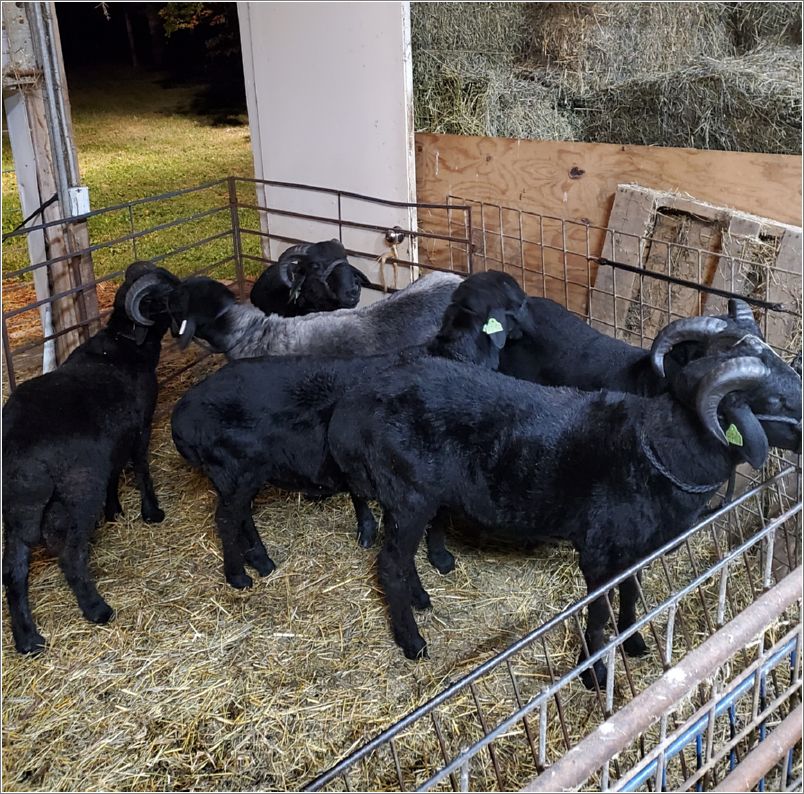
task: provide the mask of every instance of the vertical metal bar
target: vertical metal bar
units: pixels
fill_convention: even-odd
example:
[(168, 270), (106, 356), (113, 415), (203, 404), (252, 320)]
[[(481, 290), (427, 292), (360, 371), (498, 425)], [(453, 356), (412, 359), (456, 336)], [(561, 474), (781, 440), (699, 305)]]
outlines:
[[(554, 696), (558, 715), (566, 750), (570, 749), (571, 745), (569, 736), (564, 717), (563, 708), (558, 692)], [(552, 662), (548, 652), (545, 639), (542, 636), (541, 642), (550, 678), (551, 684), (555, 684), (555, 677)]]
[(725, 615), (725, 611), (726, 593), (729, 568), (728, 562), (720, 571), (720, 581), (716, 622), (717, 627), (720, 628), (724, 625)]
[[(445, 767), (450, 761), (443, 735), (438, 721), (436, 712), (432, 711), (430, 714), (444, 761)], [(459, 787), (454, 774), (450, 773), (449, 777), (454, 791), (458, 791)]]
[(498, 204), (498, 220), (500, 231), (500, 270), (505, 273), (505, 264), (504, 241), (505, 237), (503, 227), (503, 213), (502, 206)]
[(666, 668), (672, 665), (674, 632), (677, 603), (673, 601), (668, 610), (667, 624), (665, 642), (665, 659), (664, 664)]
[(2, 320), (2, 341), (6, 368), (8, 375), (10, 393), (16, 390), (16, 381), (14, 364), (11, 352), (7, 328), (7, 321), (4, 317)]
[(606, 694), (606, 714), (609, 715), (613, 713), (614, 684), (615, 670), (616, 648), (614, 647), (608, 652), (607, 667)]
[[(482, 712), (474, 683), (470, 683), (470, 689), (484, 736), (489, 734), (489, 728)], [(488, 749), (498, 786), (501, 790), (504, 788), (494, 746), (493, 742), (488, 745)], [(528, 737), (530, 740), (530, 735), (528, 731)], [(528, 730), (526, 721), (526, 730)]]
[(238, 200), (236, 188), (235, 178), (230, 176), (227, 179), (230, 213), (232, 228), (233, 252), (239, 295), (241, 301), (245, 296), (245, 279), (242, 260), (242, 247), (238, 207)]
[(764, 569), (763, 582), (763, 586), (765, 590), (769, 589), (771, 586), (772, 572), (772, 566), (774, 550), (776, 530), (775, 527), (768, 532), (766, 539), (767, 549)]
[[(523, 705), (518, 685), (509, 660), (506, 660), (506, 665), (512, 685), (517, 705), (520, 710)], [(535, 762), (538, 764), (538, 759), (529, 723), (526, 716), (522, 716), (522, 721), (526, 736)], [(495, 759), (495, 772), (497, 768)], [(491, 745), (488, 746), (491, 750)], [(502, 784), (500, 783), (501, 789)]]
[(568, 264), (567, 259), (568, 253), (567, 248), (566, 223), (562, 218), (561, 222), (562, 252), (563, 278), (564, 284), (565, 308), (569, 309), (568, 271)]
[(469, 766), (471, 761), (471, 757), (466, 759), (466, 761), (460, 768), (460, 790), (463, 792), (469, 792)]
[(525, 243), (524, 238), (522, 222), (522, 212), (520, 209), (517, 213), (520, 250), (520, 265), (522, 281), (522, 289), (526, 292), (526, 272), (524, 247)]
[(538, 762), (540, 770), (546, 768), (546, 747), (547, 725), (547, 701), (543, 700), (540, 706), (539, 719), (539, 758)]
[(544, 218), (540, 213), (539, 218), (540, 246), (541, 250), (541, 263), (542, 285), (542, 297), (547, 297), (546, 280), (545, 242), (544, 241)]
[(137, 244), (137, 239), (135, 235), (135, 227), (133, 213), (133, 208), (131, 204), (128, 204), (128, 209), (130, 232), (132, 236), (131, 243), (132, 241), (132, 247), (134, 261), (139, 259)]
[(466, 215), (466, 222), (468, 239), (467, 258), (467, 270), (470, 274), (474, 272), (474, 261), (473, 257), (474, 249), (473, 235), (472, 216), (471, 206), (467, 206), (465, 211)]
[(390, 737), (389, 744), (399, 784), (400, 791), (404, 791), (405, 789), (402, 773), (394, 737)]
[(343, 244), (343, 236), (342, 213), (342, 195), (340, 191), (338, 191), (337, 196), (338, 220), (338, 229), (339, 241)]

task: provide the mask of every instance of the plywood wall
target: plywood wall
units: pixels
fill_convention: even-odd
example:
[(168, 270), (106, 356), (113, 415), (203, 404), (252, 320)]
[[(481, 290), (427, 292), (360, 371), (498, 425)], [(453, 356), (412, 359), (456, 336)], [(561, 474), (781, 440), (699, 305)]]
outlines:
[[(794, 156), (603, 144), (518, 140), (418, 133), (416, 139), (417, 200), (425, 202), (443, 201), (450, 196), (512, 208), (501, 211), (485, 207), (482, 217), (479, 205), (473, 213), (474, 234), (482, 260), (484, 253), (489, 267), (504, 263), (507, 270), (522, 272), (528, 291), (559, 299), (576, 310), (584, 311), (589, 280), (595, 276), (585, 254), (599, 255), (617, 184), (635, 183), (660, 190), (686, 192), (695, 198), (801, 226), (802, 160)], [(430, 251), (433, 263), (438, 264), (439, 251)], [(478, 227), (484, 227), (486, 235), (479, 234)]]

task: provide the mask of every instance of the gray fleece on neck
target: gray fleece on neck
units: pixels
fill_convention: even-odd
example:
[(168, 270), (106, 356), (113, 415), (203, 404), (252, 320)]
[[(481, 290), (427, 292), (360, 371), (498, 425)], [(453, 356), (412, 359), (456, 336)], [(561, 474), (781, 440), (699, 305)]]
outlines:
[(347, 309), (288, 318), (266, 314), (250, 304), (234, 304), (228, 315), (232, 343), (225, 353), (230, 360), (272, 354), (372, 355), (392, 352), (431, 341), (440, 327), (444, 312), (462, 278), (452, 273), (434, 273), (387, 297), (356, 309)]

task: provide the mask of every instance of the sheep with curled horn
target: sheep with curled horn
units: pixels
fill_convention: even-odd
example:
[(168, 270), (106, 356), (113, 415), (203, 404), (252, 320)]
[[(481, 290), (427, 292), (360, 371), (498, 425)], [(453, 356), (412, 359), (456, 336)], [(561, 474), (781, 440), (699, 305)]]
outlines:
[(445, 310), (462, 278), (457, 274), (436, 272), (421, 278), (398, 292), (366, 306), (295, 317), (267, 315), (249, 303), (238, 303), (233, 293), (222, 283), (206, 277), (195, 277), (184, 280), (169, 296), (168, 306), (173, 322), (172, 329), (183, 348), (194, 338), (204, 341), (216, 352), (224, 353), (229, 360), (255, 357), (269, 354), (370, 355), (393, 352), (429, 341), (438, 330)]
[(90, 535), (102, 513), (109, 521), (121, 512), (117, 484), (124, 465), (131, 461), (141, 497), (141, 515), (145, 522), (160, 522), (165, 518), (155, 495), (149, 469), (148, 448), (157, 392), (156, 367), (160, 356), (161, 340), (170, 324), (164, 301), (179, 280), (171, 273), (148, 262), (136, 262), (127, 268), (124, 281), (115, 295), (113, 310), (106, 326), (72, 352), (56, 370), (21, 383), (3, 407), (3, 499), (4, 549), (2, 571), (16, 649), (22, 653), (42, 651), (46, 640), (37, 632), (28, 599), (29, 564), (33, 547), (41, 543), (58, 556), (59, 563), (86, 619), (100, 624), (110, 620), (114, 612), (99, 593), (89, 570)]
[[(347, 490), (329, 454), (325, 436), (333, 404), (350, 389), (403, 362), (421, 358), (461, 360), (471, 366), (496, 368), (505, 339), (517, 335), (526, 296), (511, 276), (497, 272), (482, 272), (465, 278), (454, 291), (439, 328), (425, 344), (382, 355), (340, 355), (268, 356), (231, 362), (188, 391), (175, 406), (171, 422), (174, 442), (181, 455), (210, 478), (217, 492), (216, 525), (222, 542), (225, 578), (235, 588), (249, 587), (253, 580), (245, 573), (244, 562), (265, 576), (275, 568), (253, 523), (251, 508), (254, 497), (265, 484), (327, 496)], [(366, 501), (352, 497), (358, 521), (358, 539), (365, 548), (372, 544), (377, 526)], [(408, 322), (418, 321), (414, 314)]]
[[(705, 354), (713, 334), (728, 329), (734, 334), (747, 333), (762, 337), (750, 307), (745, 301), (735, 298), (728, 300), (728, 313), (717, 317), (695, 317), (678, 320), (659, 334), (654, 351), (661, 350), (662, 370), (654, 368), (650, 351), (614, 338), (600, 332), (552, 300), (532, 297), (528, 299), (528, 312), (519, 337), (508, 342), (500, 354), (500, 372), (521, 379), (552, 386), (571, 386), (585, 391), (612, 390), (647, 396), (655, 396), (669, 391), (670, 381), (664, 372), (665, 362), (670, 376), (695, 358)], [(427, 537), (431, 555), (444, 561), (452, 556), (445, 548), (445, 530), (451, 516), (446, 509), (434, 520)], [(735, 478), (729, 477), (723, 504), (732, 500)]]
[[(606, 390), (585, 393), (571, 388), (541, 386), (454, 362), (419, 361), (385, 371), (353, 389), (336, 403), (329, 426), (328, 447), (346, 485), (357, 497), (378, 499), (386, 516), (384, 545), (378, 558), (378, 572), (396, 642), (411, 660), (428, 655), (411, 610), (431, 604), (416, 572), (414, 554), (426, 525), (442, 507), (457, 512), (493, 538), (530, 550), (542, 540), (565, 540), (574, 545), (589, 593), (605, 586), (612, 578), (693, 527), (711, 497), (741, 461), (761, 468), (771, 446), (798, 451), (801, 445), (801, 377), (762, 341), (725, 320), (710, 317), (668, 326), (656, 339), (650, 357), (656, 375), (664, 374), (669, 352), (683, 337), (705, 345), (699, 356), (674, 371), (667, 392), (651, 397)], [(609, 613), (604, 596), (590, 602), (585, 638), (590, 655), (602, 649)], [(632, 576), (620, 583), (619, 632), (633, 626), (638, 589)], [(605, 683), (606, 665), (600, 659), (581, 673), (586, 686)], [(640, 656), (648, 649), (639, 633), (632, 633), (623, 644), (627, 654)], [(579, 665), (589, 657), (582, 650)]]
[(368, 278), (348, 261), (345, 248), (337, 239), (315, 243), (304, 243), (290, 247), (281, 254), (276, 264), (268, 267), (255, 282), (250, 295), (250, 302), (265, 313), (289, 317), (300, 316), (315, 312), (328, 312), (343, 308), (354, 308), (359, 301), (362, 286), (371, 286)]

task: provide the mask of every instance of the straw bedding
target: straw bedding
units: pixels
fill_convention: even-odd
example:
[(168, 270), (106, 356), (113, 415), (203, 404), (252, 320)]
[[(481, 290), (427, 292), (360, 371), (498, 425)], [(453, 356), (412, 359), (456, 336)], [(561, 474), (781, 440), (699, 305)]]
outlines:
[[(170, 439), (168, 412), (180, 393), (219, 363), (210, 357), (162, 391), (152, 443), (152, 472), (166, 521), (146, 526), (138, 516), (139, 499), (130, 478), (120, 491), (125, 517), (99, 528), (91, 559), (100, 590), (118, 613), (109, 626), (93, 626), (83, 619), (54, 559), (37, 553), (31, 574), (31, 595), (35, 617), (50, 646), (39, 659), (16, 655), (7, 625), (3, 631), (3, 785), (5, 790), (225, 790), (297, 788), (389, 724), (582, 595), (585, 589), (572, 550), (562, 546), (547, 546), (530, 556), (465, 546), (452, 539), (459, 566), (450, 576), (439, 577), (420, 552), (418, 566), (435, 607), (418, 618), (430, 646), (431, 660), (416, 665), (405, 660), (392, 641), (374, 571), (375, 550), (363, 552), (354, 541), (352, 505), (345, 497), (314, 503), (268, 488), (255, 502), (255, 520), (278, 570), (243, 593), (224, 584), (220, 547), (213, 526), (214, 496), (207, 480), (182, 462)], [(399, 741), (403, 767), (420, 783), (426, 770), (440, 767), (440, 753), (427, 720)], [(521, 724), (497, 743), (499, 764), (507, 787), (522, 783), (535, 769)], [(468, 693), (438, 712), (447, 743), (455, 748), (480, 733)], [(601, 718), (595, 697), (576, 682), (564, 698), (570, 742), (585, 734)], [(505, 717), (515, 709), (516, 694), (504, 670), (477, 685), (488, 720)], [(574, 666), (580, 643), (571, 625), (551, 633), (546, 644), (554, 674), (562, 674)], [(549, 682), (550, 671), (536, 654), (519, 656), (514, 665), (524, 699)], [(351, 780), (365, 788), (393, 789), (395, 777), (390, 757), (381, 757)], [(648, 657), (630, 662), (638, 690), (662, 671), (654, 649)], [(675, 582), (684, 583), (693, 575), (692, 561), (679, 552), (667, 560)], [(553, 759), (562, 753), (565, 740), (552, 713), (548, 746)], [(690, 599), (687, 618), (694, 637), (706, 636), (697, 603)], [(646, 577), (646, 588), (656, 599), (668, 588), (657, 568)], [(702, 537), (694, 549), (698, 571), (713, 554), (711, 539)], [(750, 590), (736, 570), (730, 586), (742, 603), (750, 599)], [(487, 753), (477, 762), (488, 787), (495, 786)], [(620, 703), (629, 693), (621, 672), (616, 687)]]

